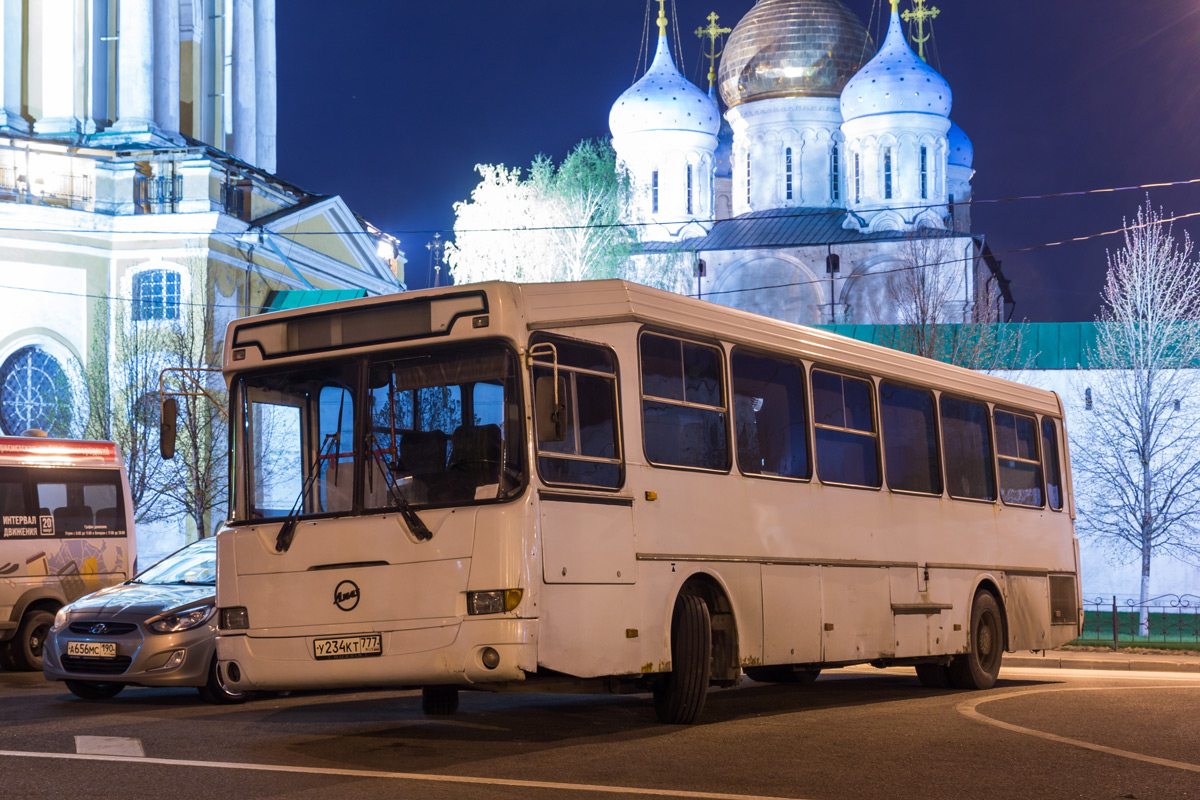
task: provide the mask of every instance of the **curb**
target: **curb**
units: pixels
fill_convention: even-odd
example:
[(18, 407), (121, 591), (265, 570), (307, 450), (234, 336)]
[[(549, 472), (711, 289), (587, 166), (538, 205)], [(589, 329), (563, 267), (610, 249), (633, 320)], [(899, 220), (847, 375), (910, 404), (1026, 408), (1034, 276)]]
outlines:
[(1042, 656), (1005, 654), (1001, 667), (1014, 667), (1064, 669), (1083, 669), (1117, 671), (1140, 671), (1200, 673), (1200, 660), (1176, 660), (1148, 657), (1131, 659), (1119, 657), (1107, 659), (1064, 657), (1053, 655)]

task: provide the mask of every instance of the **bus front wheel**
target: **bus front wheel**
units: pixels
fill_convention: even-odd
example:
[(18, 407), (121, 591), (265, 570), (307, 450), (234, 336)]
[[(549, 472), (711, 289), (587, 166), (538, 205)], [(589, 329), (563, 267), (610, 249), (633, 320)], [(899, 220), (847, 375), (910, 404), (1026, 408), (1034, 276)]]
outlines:
[(976, 594), (972, 606), (967, 653), (954, 656), (949, 667), (950, 679), (956, 689), (990, 689), (995, 683), (1000, 669), (1004, 646), (1004, 627), (998, 602), (990, 592), (982, 591)]
[(452, 685), (435, 685), (433, 686), (423, 686), (422, 691), (422, 712), (427, 715), (450, 715), (455, 713), (459, 706), (459, 691), (457, 687)]
[(705, 704), (711, 668), (712, 640), (711, 620), (708, 608), (703, 599), (685, 589), (676, 600), (672, 622), (671, 641), (672, 668), (665, 681), (653, 690), (657, 718), (664, 724), (692, 724), (697, 720)]

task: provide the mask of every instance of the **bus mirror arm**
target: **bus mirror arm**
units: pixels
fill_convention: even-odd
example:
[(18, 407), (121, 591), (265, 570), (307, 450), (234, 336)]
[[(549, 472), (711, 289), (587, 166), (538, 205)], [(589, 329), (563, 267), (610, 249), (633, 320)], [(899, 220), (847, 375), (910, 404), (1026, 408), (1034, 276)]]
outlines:
[(545, 376), (537, 378), (535, 387), (536, 409), (536, 428), (538, 432), (538, 440), (542, 442), (563, 442), (566, 438), (566, 409), (562, 399), (566, 394), (566, 380), (562, 377)]

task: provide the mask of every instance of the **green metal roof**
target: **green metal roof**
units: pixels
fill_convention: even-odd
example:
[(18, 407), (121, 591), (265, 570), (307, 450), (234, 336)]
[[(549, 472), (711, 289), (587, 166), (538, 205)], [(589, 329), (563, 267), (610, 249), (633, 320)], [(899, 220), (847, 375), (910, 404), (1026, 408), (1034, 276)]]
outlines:
[[(1001, 352), (1008, 352), (1010, 363), (1003, 366), (1014, 369), (1060, 370), (1065, 369), (1086, 369), (1091, 367), (1091, 354), (1097, 342), (1097, 327), (1095, 322), (1073, 322), (1069, 323), (997, 323), (992, 327), (999, 330), (997, 345)], [(887, 346), (903, 339), (906, 326), (894, 325), (842, 325), (811, 326), (861, 341)], [(1020, 349), (1005, 346), (1019, 336)], [(944, 326), (948, 328), (959, 328), (963, 326)]]
[(362, 298), (367, 296), (367, 289), (344, 289), (342, 290), (276, 290), (269, 293), (263, 307), (263, 312), (297, 308)]

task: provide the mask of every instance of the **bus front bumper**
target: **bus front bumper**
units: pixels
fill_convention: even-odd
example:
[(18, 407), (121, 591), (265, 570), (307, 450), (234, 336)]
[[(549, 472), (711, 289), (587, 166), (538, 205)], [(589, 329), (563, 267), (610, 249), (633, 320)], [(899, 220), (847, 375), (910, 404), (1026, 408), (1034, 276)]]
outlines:
[[(236, 691), (275, 690), (307, 690), (452, 684), (462, 686), (524, 680), (526, 672), (536, 671), (537, 619), (504, 618), (479, 620), (472, 619), (449, 625), (405, 630), (381, 631), (381, 653), (349, 657), (316, 658), (314, 642), (322, 636), (257, 636), (252, 632), (234, 635), (223, 631), (217, 638), (217, 653), (224, 685)], [(494, 661), (488, 649), (499, 656)]]

